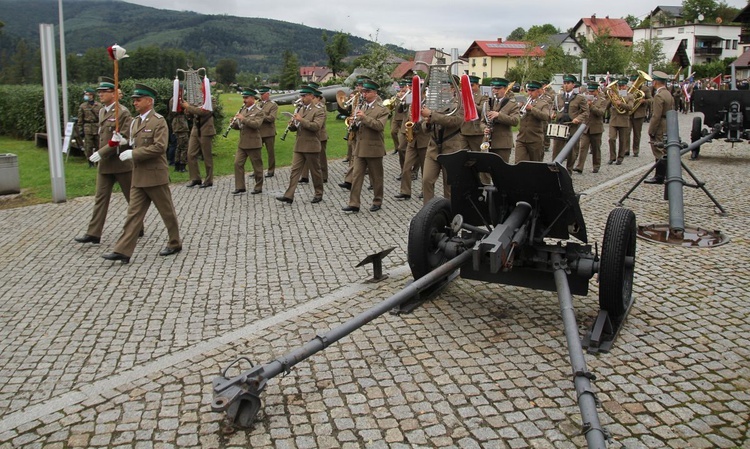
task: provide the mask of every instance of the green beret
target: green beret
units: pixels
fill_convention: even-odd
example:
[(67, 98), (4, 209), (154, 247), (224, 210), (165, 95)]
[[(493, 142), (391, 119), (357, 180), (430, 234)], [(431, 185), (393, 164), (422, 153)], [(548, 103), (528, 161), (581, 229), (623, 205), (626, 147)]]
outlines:
[(89, 87), (84, 89), (84, 92), (89, 93), (94, 93), (97, 91), (94, 89)]
[(490, 86), (494, 88), (497, 88), (506, 87), (509, 85), (509, 81), (507, 79), (501, 78), (492, 78), (490, 82)]
[(595, 82), (591, 82), (587, 84), (587, 89), (592, 91), (600, 89), (599, 88), (599, 84)]
[(478, 84), (480, 83), (480, 79), (478, 76), (470, 75), (469, 78), (471, 84)]
[(310, 94), (314, 95), (316, 90), (306, 85), (303, 85), (300, 89), (299, 93), (301, 94), (299, 95)]
[(157, 91), (152, 88), (143, 84), (136, 83), (133, 93), (131, 96), (133, 98), (138, 98), (146, 96), (156, 99), (157, 97)]
[(108, 77), (99, 77), (98, 81), (99, 83), (97, 90), (114, 90), (115, 86), (114, 84), (114, 80)]
[(257, 92), (261, 94), (265, 93), (270, 92), (271, 88), (267, 86), (260, 86), (262, 87), (258, 87)]
[(669, 75), (661, 71), (654, 71), (652, 75), (653, 80), (657, 81), (666, 82), (670, 77)]
[(368, 79), (363, 81), (363, 88), (366, 89), (375, 90), (379, 90), (380, 86), (374, 81), (370, 79)]
[(563, 82), (570, 82), (574, 83), (577, 82), (577, 78), (573, 75), (564, 75), (563, 80)]
[(621, 78), (617, 80), (618, 85), (627, 85), (629, 80), (626, 78)]
[(245, 89), (244, 89), (241, 94), (242, 97), (253, 97), (257, 96), (258, 92), (256, 90), (249, 88)]
[(529, 81), (528, 83), (527, 81), (526, 88), (527, 90), (532, 89), (539, 89), (542, 87), (542, 83), (538, 81)]

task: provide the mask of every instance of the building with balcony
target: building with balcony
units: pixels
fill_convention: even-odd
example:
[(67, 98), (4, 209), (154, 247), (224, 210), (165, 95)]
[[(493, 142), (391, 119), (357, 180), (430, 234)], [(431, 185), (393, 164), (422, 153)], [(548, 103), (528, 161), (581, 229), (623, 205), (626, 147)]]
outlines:
[(742, 26), (738, 25), (704, 24), (697, 23), (662, 27), (653, 27), (634, 30), (633, 41), (638, 42), (642, 40), (654, 40), (662, 43), (662, 51), (668, 61), (677, 63), (682, 67), (689, 67), (694, 65), (706, 63), (726, 58), (739, 57), (743, 50), (739, 45), (739, 38)]

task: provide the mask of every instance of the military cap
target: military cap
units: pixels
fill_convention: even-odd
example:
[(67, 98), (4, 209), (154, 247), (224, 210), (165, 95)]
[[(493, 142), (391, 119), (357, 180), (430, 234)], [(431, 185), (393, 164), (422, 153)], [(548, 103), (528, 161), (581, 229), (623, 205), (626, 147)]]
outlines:
[(371, 78), (369, 76), (365, 75), (358, 75), (357, 81), (356, 84), (363, 84), (365, 80), (371, 80)]
[(98, 84), (97, 90), (114, 90), (115, 86), (114, 84), (114, 80), (108, 77), (103, 76), (98, 78), (99, 86)]
[(478, 76), (470, 75), (469, 78), (471, 84), (478, 84), (480, 83), (480, 79)]
[(656, 81), (666, 82), (670, 77), (669, 75), (661, 71), (654, 71), (652, 75), (652, 78)]
[(533, 80), (527, 82), (526, 87), (527, 90), (535, 89), (539, 89), (542, 87), (542, 83), (538, 81), (533, 81)]
[(84, 92), (90, 93), (94, 93), (97, 91), (94, 89), (89, 87), (84, 89)]
[(323, 93), (319, 89), (315, 89), (314, 95), (318, 98), (323, 98)]
[(627, 85), (629, 80), (627, 79), (629, 78), (621, 78), (617, 80), (618, 85)]
[(301, 85), (300, 92), (299, 90), (300, 95), (309, 94), (315, 95), (315, 89), (307, 85), (303, 85), (302, 87)]
[(564, 75), (563, 80), (563, 82), (570, 82), (575, 83), (577, 82), (577, 78), (573, 75)]
[(379, 90), (380, 86), (374, 81), (370, 79), (364, 80), (363, 87), (365, 89), (375, 90)]
[(599, 88), (599, 84), (595, 82), (589, 82), (587, 85), (587, 89), (591, 91), (598, 90)]
[(307, 85), (308, 86), (314, 89), (317, 89), (321, 86), (318, 83), (314, 82), (308, 82)]
[(157, 98), (157, 94), (156, 90), (150, 87), (143, 84), (136, 83), (133, 93), (131, 96), (133, 98), (138, 98), (146, 96), (156, 99)]
[(257, 96), (258, 92), (255, 90), (250, 88), (246, 88), (241, 92), (241, 96), (244, 97), (253, 97)]
[(407, 86), (411, 84), (411, 80), (403, 78), (397, 81), (399, 86), (402, 87), (403, 87)]
[(494, 88), (497, 88), (506, 87), (509, 85), (509, 81), (507, 79), (501, 78), (492, 78), (490, 82), (490, 86)]
[(637, 75), (630, 75), (629, 78), (630, 81), (635, 81), (637, 80), (639, 76)]
[(267, 86), (262, 86), (257, 88), (257, 92), (260, 94), (270, 92), (271, 88)]

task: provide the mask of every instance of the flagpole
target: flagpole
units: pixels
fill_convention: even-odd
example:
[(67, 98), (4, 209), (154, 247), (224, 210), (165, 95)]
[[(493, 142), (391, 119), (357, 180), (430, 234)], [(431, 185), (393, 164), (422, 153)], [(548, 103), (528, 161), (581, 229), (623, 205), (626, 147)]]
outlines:
[(67, 80), (66, 55), (64, 32), (63, 7), (62, 0), (58, 0), (59, 12), (59, 28), (60, 50), (61, 88), (63, 107), (63, 129), (66, 129), (69, 117)]

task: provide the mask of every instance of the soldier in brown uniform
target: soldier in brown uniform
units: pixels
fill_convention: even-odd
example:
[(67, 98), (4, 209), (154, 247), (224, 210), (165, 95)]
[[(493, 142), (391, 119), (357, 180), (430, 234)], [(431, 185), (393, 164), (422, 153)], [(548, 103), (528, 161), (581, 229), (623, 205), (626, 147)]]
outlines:
[(263, 164), (261, 152), (262, 142), (260, 131), (264, 118), (264, 113), (256, 102), (257, 91), (250, 89), (245, 89), (241, 94), (243, 98), (244, 107), (232, 119), (230, 126), (241, 131), (234, 163), (235, 190), (231, 193), (235, 195), (246, 192), (245, 175), (245, 165), (248, 158), (250, 159), (253, 169), (255, 184), (251, 194), (258, 194), (262, 192), (264, 176), (263, 171)]
[(267, 153), (267, 171), (265, 177), (269, 178), (274, 176), (275, 172), (275, 151), (276, 127), (275, 123), (278, 112), (278, 105), (270, 99), (270, 87), (263, 86), (256, 89), (260, 95), (259, 107), (263, 110), (264, 118), (260, 130), (260, 134)]
[[(408, 135), (406, 124), (411, 122), (407, 121), (402, 126), (401, 134), (400, 138), (407, 142), (404, 163), (400, 179), (400, 193), (394, 197), (400, 200), (409, 200), (412, 195), (412, 183), (419, 169), (423, 169), (427, 148), (431, 139), (431, 135), (423, 120), (413, 124)], [(412, 107), (419, 107), (419, 105), (410, 104), (407, 117), (412, 116), (410, 111)]]
[[(457, 92), (453, 92), (454, 98), (452, 105), (442, 111), (433, 111), (425, 106), (421, 110), (422, 121), (427, 125), (431, 134), (431, 138), (427, 148), (423, 171), (423, 200), (425, 204), (435, 196), (435, 185), (442, 172), (443, 176), (444, 198), (450, 198), (450, 189), (444, 169), (437, 161), (437, 156), (441, 154), (450, 154), (463, 149), (462, 140), (459, 135), (464, 113), (461, 101), (457, 96)], [(453, 114), (448, 115), (449, 109), (456, 109)]]
[(509, 82), (503, 78), (494, 78), (490, 83), (492, 89), (493, 97), (488, 105), (491, 110), (486, 114), (489, 120), (489, 124), (485, 132), (488, 133), (490, 146), (489, 151), (499, 155), (507, 164), (513, 147), (513, 132), (512, 127), (517, 126), (520, 122), (520, 107), (515, 100), (514, 96), (510, 96), (506, 95)]
[(166, 157), (166, 149), (168, 142), (168, 127), (165, 119), (152, 109), (157, 95), (155, 90), (142, 84), (136, 84), (132, 95), (135, 109), (139, 115), (131, 121), (129, 143), (132, 149), (122, 151), (118, 158), (123, 161), (133, 160), (133, 172), (130, 203), (122, 235), (115, 246), (114, 252), (105, 254), (101, 257), (110, 260), (118, 260), (128, 264), (134, 251), (144, 218), (153, 201), (168, 231), (169, 241), (167, 246), (159, 252), (160, 256), (172, 255), (182, 250), (182, 242), (180, 238), (177, 218), (169, 186), (169, 168)]
[[(84, 92), (84, 102), (80, 104), (78, 112), (76, 124), (79, 130), (79, 135), (84, 138), (84, 153), (87, 160), (99, 147), (98, 133), (99, 113), (101, 107), (101, 103), (97, 102), (94, 95), (96, 91), (91, 88), (86, 88)], [(95, 164), (89, 160), (89, 167), (93, 167)]]
[[(462, 142), (461, 146), (465, 149), (472, 151), (479, 151), (484, 138), (484, 131), (485, 127), (480, 116), (480, 120), (466, 121), (462, 123), (460, 130), (460, 138)], [(469, 76), (472, 94), (477, 110), (481, 114), (484, 103), (488, 101), (487, 95), (481, 94), (480, 87), (480, 78), (476, 76)]]
[[(95, 199), (92, 216), (86, 232), (83, 236), (74, 238), (79, 243), (99, 243), (106, 218), (113, 188), (115, 183), (119, 184), (124, 197), (129, 203), (133, 165), (131, 161), (120, 161), (119, 156), (120, 150), (126, 150), (128, 143), (129, 127), (132, 116), (126, 107), (116, 102), (114, 81), (106, 77), (100, 77), (100, 82), (97, 90), (102, 106), (99, 112), (99, 140), (105, 144), (90, 156), (89, 160), (93, 163), (98, 163)], [(115, 131), (118, 124), (121, 134), (117, 135)], [(118, 121), (115, 117), (115, 108), (118, 108)]]
[[(348, 162), (348, 168), (343, 182), (338, 184), (342, 189), (350, 190), (352, 185), (354, 157), (353, 153), (356, 146), (356, 132), (347, 131), (347, 134), (345, 138), (347, 141), (347, 155), (343, 162)], [(355, 85), (355, 89), (350, 96), (349, 100), (352, 103), (347, 107), (348, 115), (351, 118), (362, 101), (362, 94), (361, 92), (364, 81), (371, 78), (365, 75), (360, 75)]]
[(580, 139), (578, 162), (573, 171), (582, 174), (590, 148), (592, 155), (593, 174), (599, 171), (601, 163), (601, 148), (603, 129), (603, 122), (608, 103), (607, 96), (599, 93), (599, 84), (591, 82), (587, 86), (588, 94), (594, 98), (589, 100), (588, 99), (589, 115), (586, 129)]
[[(647, 110), (652, 100), (651, 89), (644, 84), (641, 85), (640, 89), (644, 96), (643, 100), (637, 108), (632, 113), (630, 117), (632, 134), (631, 142), (632, 144), (632, 153), (634, 157), (638, 157), (639, 155), (642, 132), (643, 125), (646, 117)], [(634, 81), (639, 77), (635, 76), (631, 76), (631, 81)]]
[(524, 161), (542, 161), (544, 156), (544, 140), (546, 124), (550, 116), (550, 104), (543, 98), (542, 84), (537, 81), (529, 81), (526, 87), (528, 98), (526, 103), (519, 108), (520, 119), (519, 126), (519, 131), (515, 143), (515, 164)]
[(321, 202), (324, 189), (319, 162), (319, 154), (321, 146), (318, 134), (326, 119), (326, 114), (323, 108), (316, 107), (314, 100), (316, 90), (308, 86), (303, 86), (300, 90), (300, 96), (302, 103), (300, 110), (293, 116), (290, 131), (296, 131), (296, 137), (289, 185), (284, 195), (275, 197), (279, 201), (291, 204), (294, 198), (294, 194), (303, 169), (306, 163), (309, 163), (315, 192), (311, 203), (315, 204)]
[(374, 192), (373, 202), (370, 211), (375, 212), (381, 209), (384, 192), (384, 177), (382, 160), (386, 153), (384, 139), (384, 131), (389, 112), (378, 99), (378, 90), (380, 86), (372, 80), (365, 80), (362, 89), (362, 103), (355, 116), (355, 126), (357, 130), (356, 146), (354, 150), (354, 171), (352, 181), (352, 186), (348, 205), (341, 209), (346, 212), (360, 212), (361, 191), (366, 170), (369, 171), (370, 179), (372, 183)]
[[(557, 138), (553, 138), (552, 147), (553, 153), (552, 155), (553, 161), (578, 129), (578, 125), (587, 121), (588, 117), (588, 104), (584, 97), (573, 91), (577, 80), (575, 76), (566, 74), (563, 78), (563, 92), (557, 95), (554, 100), (553, 105), (556, 124), (569, 125), (569, 135), (567, 139)], [(578, 143), (576, 143), (568, 155), (566, 161), (566, 166), (569, 172), (572, 172), (573, 167), (578, 156)]]
[[(213, 112), (190, 104), (186, 101), (182, 101), (182, 106), (188, 118), (193, 120), (188, 149), (188, 169), (191, 180), (186, 187), (200, 186), (202, 188), (212, 187), (213, 183), (213, 172), (212, 143), (213, 137), (216, 133), (214, 125)], [(203, 157), (206, 173), (205, 179), (201, 183), (201, 177), (198, 159), (199, 153)]]
[[(328, 136), (326, 126), (326, 121), (324, 121), (322, 126), (318, 133), (318, 137), (321, 144), (321, 150), (319, 154), (319, 163), (321, 171), (321, 175), (324, 183), (327, 183), (328, 177), (328, 170), (327, 153), (326, 155)], [(321, 108), (326, 112), (325, 99), (321, 91), (318, 90), (318, 83), (309, 83), (308, 86), (315, 88), (315, 97), (313, 103), (317, 108)], [(300, 183), (305, 183), (309, 182), (310, 165), (305, 164), (300, 181)]]
[(663, 184), (666, 174), (666, 161), (664, 149), (659, 146), (663, 144), (666, 128), (666, 113), (670, 110), (674, 110), (674, 101), (672, 96), (666, 87), (666, 83), (670, 76), (665, 73), (660, 71), (655, 71), (652, 76), (655, 92), (652, 103), (652, 116), (649, 125), (648, 131), (652, 152), (656, 161), (656, 169), (654, 177), (643, 181), (649, 184)]
[[(391, 122), (391, 137), (394, 143), (394, 150), (399, 154), (399, 163), (402, 171), (405, 158), (407, 144), (401, 131), (405, 122), (409, 119), (408, 114), (409, 106), (407, 96), (411, 93), (409, 89), (412, 80), (402, 79), (398, 80), (399, 90), (395, 98), (393, 105), (393, 114)], [(401, 177), (399, 176), (397, 180)]]
[[(172, 97), (169, 102), (169, 117), (171, 121), (172, 133), (176, 136), (177, 144), (176, 151), (174, 157), (174, 168), (176, 172), (185, 172), (187, 167), (189, 139), (190, 128), (184, 111), (181, 105), (177, 108), (177, 112), (173, 111), (173, 102), (178, 100)], [(184, 89), (182, 84), (180, 84), (180, 92)]]
[(622, 78), (617, 81), (620, 92), (617, 96), (613, 95), (614, 100), (610, 99), (609, 106), (610, 118), (608, 135), (609, 149), (609, 164), (614, 164), (621, 165), (626, 153), (628, 153), (630, 148), (630, 114), (633, 108), (634, 99), (631, 94), (627, 93), (623, 96), (622, 94), (626, 90), (628, 79)]

